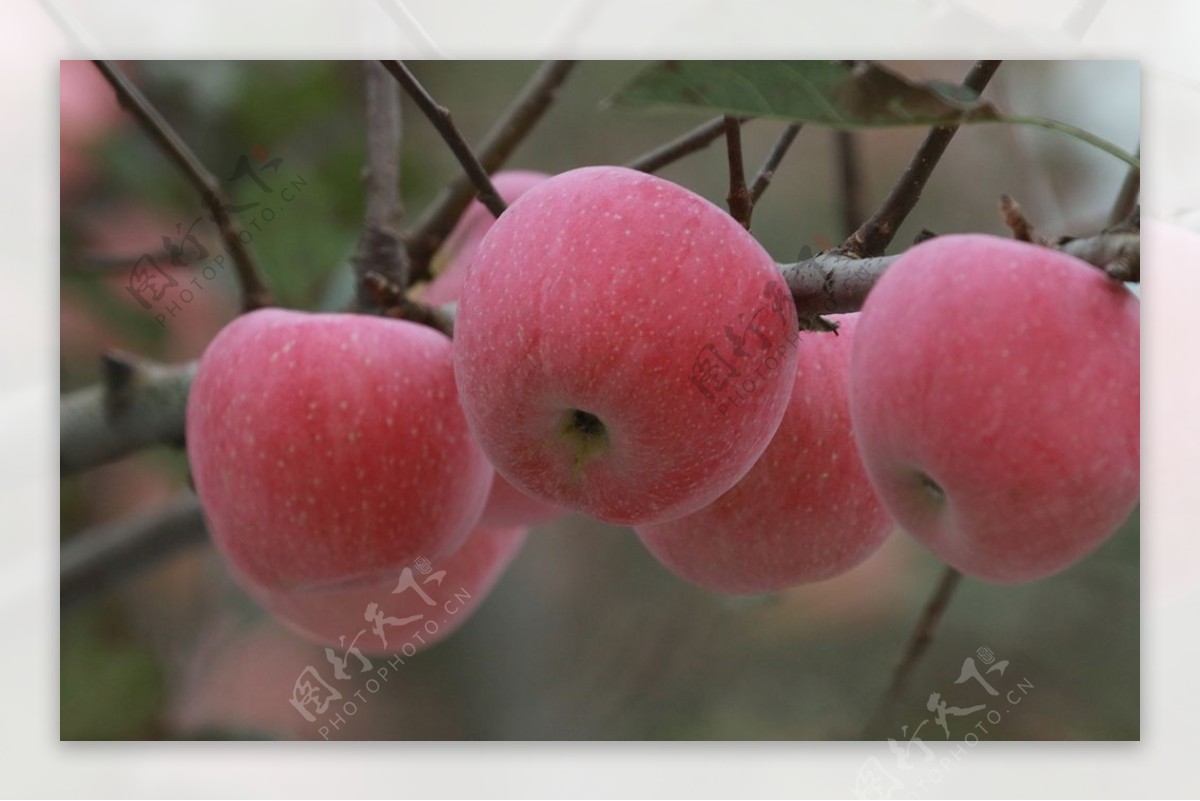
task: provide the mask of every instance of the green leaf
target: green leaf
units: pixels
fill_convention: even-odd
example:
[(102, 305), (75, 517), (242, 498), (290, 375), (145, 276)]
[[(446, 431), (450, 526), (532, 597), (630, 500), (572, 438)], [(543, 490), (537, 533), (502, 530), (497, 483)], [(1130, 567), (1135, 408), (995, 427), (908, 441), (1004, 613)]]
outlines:
[(902, 126), (925, 126), (991, 123), (1030, 125), (1064, 133), (1110, 154), (1138, 169), (1139, 159), (1111, 143), (1077, 127), (1048, 118), (1007, 114), (966, 87), (937, 81), (917, 82), (868, 61), (667, 61), (658, 63), (640, 72), (608, 101), (613, 104), (628, 106), (702, 108), (734, 116), (775, 118), (843, 129)]
[(667, 61), (648, 67), (616, 93), (611, 102), (622, 105), (647, 106), (701, 107), (739, 116), (770, 117), (849, 129), (886, 126), (955, 124), (970, 121), (997, 120), (998, 110), (969, 89), (942, 82), (915, 82), (871, 62), (821, 61)]

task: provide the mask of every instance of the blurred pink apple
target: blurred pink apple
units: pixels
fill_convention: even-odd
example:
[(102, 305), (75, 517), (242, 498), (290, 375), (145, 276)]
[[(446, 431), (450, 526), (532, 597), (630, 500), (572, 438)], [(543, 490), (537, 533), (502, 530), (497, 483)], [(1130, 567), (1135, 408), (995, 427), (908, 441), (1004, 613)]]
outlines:
[(894, 526), (870, 487), (852, 436), (847, 397), (847, 377), (850, 349), (858, 314), (831, 317), (840, 325), (838, 333), (802, 333), (792, 394), (782, 422), (768, 448), (745, 477), (712, 504), (692, 514), (667, 523), (637, 527), (637, 533), (649, 550), (672, 572), (702, 587), (726, 593), (765, 593), (836, 576), (856, 566), (877, 550)]
[(411, 655), (442, 640), (459, 628), (485, 599), (525, 540), (527, 531), (522, 528), (494, 529), (479, 527), (453, 553), (428, 560), (427, 573), (404, 567), (376, 580), (349, 588), (308, 592), (264, 591), (254, 593), (260, 602), (293, 630), (315, 641), (338, 648), (349, 648), (351, 642), (364, 653), (403, 653)]

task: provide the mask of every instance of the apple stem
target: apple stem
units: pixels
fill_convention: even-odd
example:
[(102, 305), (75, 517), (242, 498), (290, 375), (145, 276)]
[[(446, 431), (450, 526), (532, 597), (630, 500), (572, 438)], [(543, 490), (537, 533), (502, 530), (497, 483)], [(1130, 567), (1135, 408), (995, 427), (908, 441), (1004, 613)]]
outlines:
[(475, 188), (480, 201), (498, 218), (506, 209), (506, 204), (492, 183), (487, 170), (481, 163), (454, 123), (448, 109), (437, 102), (416, 78), (402, 61), (389, 60), (381, 62), (437, 130), (452, 152)]
[(753, 206), (749, 189), (746, 184), (739, 121), (736, 117), (725, 115), (723, 122), (726, 141), (730, 188), (726, 198), (730, 215), (746, 230), (750, 229)]
[[(850, 255), (868, 257), (882, 254), (895, 236), (903, 222), (916, 205), (925, 185), (959, 127), (952, 125), (932, 128), (882, 205), (846, 239), (839, 251)], [(980, 94), (1000, 66), (1001, 61), (976, 61), (964, 79), (962, 86)]]
[[(477, 150), (479, 163), (489, 174), (499, 169), (513, 151), (525, 138), (552, 103), (560, 87), (575, 64), (575, 61), (547, 61), (538, 69), (482, 140)], [(425, 210), (406, 237), (410, 266), (409, 283), (430, 279), (430, 261), (475, 196), (477, 188), (466, 174), (461, 174), (444, 189)]]

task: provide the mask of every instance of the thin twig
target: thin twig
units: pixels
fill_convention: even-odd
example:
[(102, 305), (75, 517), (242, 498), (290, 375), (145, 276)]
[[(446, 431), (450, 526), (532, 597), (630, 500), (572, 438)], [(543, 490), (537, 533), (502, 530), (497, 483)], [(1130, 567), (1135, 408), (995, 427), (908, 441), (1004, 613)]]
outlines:
[[(1138, 204), (1138, 198), (1140, 191), (1140, 168), (1131, 167), (1127, 172), (1110, 213), (1108, 224), (1112, 226), (1118, 225), (1130, 215)], [(1140, 159), (1140, 144), (1135, 153)]]
[(377, 62), (367, 62), (363, 65), (366, 94), (366, 167), (364, 171), (365, 195), (364, 225), (353, 261), (357, 280), (356, 299), (360, 310), (371, 310), (374, 296), (366, 286), (365, 276), (369, 273), (376, 273), (402, 286), (407, 286), (407, 255), (403, 248), (400, 232), (402, 209), (400, 194), (400, 155), (402, 124), (399, 90), (384, 68)]
[[(915, 206), (928, 179), (958, 129), (957, 125), (933, 128), (929, 133), (885, 201), (844, 243), (841, 250), (850, 255), (866, 257), (880, 255), (891, 242), (903, 222)], [(963, 81), (963, 86), (979, 93), (984, 89), (1000, 65), (1001, 61), (977, 61)]]
[(787, 126), (760, 167), (751, 185), (751, 204), (756, 204), (767, 189), (775, 173), (803, 126), (803, 123), (794, 123)]
[[(572, 61), (550, 61), (541, 65), (476, 148), (481, 166), (490, 174), (500, 168), (553, 102), (559, 88), (576, 63)], [(406, 237), (409, 260), (409, 284), (428, 279), (431, 260), (476, 194), (473, 182), (464, 174), (456, 177), (434, 200), (422, 214)]]
[(451, 150), (476, 189), (479, 199), (497, 218), (507, 209), (505, 203), (493, 185), (487, 171), (457, 128), (448, 110), (437, 102), (401, 61), (389, 60), (381, 62), (434, 126)]
[(64, 608), (111, 586), (185, 546), (200, 544), (206, 540), (206, 527), (199, 501), (193, 493), (184, 491), (163, 507), (130, 519), (85, 530), (67, 539), (62, 546), (60, 557), (60, 600)]
[(865, 730), (863, 739), (871, 739), (871, 734), (887, 723), (894, 708), (902, 697), (911, 673), (929, 647), (939, 624), (962, 577), (961, 573), (948, 565), (944, 570), (934, 592), (923, 611), (905, 647), (902, 657), (894, 669), (890, 683), (871, 717)]
[(1012, 233), (1014, 238), (1020, 241), (1032, 243), (1038, 241), (1034, 227), (1030, 221), (1026, 218), (1019, 204), (1007, 194), (1003, 194), (1000, 199), (999, 206), (1003, 220)]
[(224, 195), (217, 181), (146, 97), (110, 62), (97, 59), (94, 63), (116, 93), (120, 105), (133, 115), (160, 148), (187, 177), (218, 224), (225, 247), (233, 260), (241, 291), (243, 310), (250, 311), (270, 304), (270, 293), (260, 275), (254, 258), (240, 238), (241, 228), (228, 212), (229, 201)]
[[(705, 148), (725, 133), (726, 128), (725, 117), (717, 117), (654, 149), (626, 163), (625, 167), (648, 173), (653, 173), (685, 156)], [(739, 125), (747, 122), (749, 118), (739, 118)]]
[(729, 177), (729, 189), (727, 200), (730, 215), (746, 229), (750, 230), (752, 209), (749, 191), (746, 184), (739, 121), (736, 117), (726, 115), (723, 120), (726, 140)]
[(848, 237), (861, 224), (864, 217), (862, 209), (862, 188), (861, 173), (855, 135), (850, 131), (839, 130), (835, 132), (835, 137), (841, 194), (840, 205), (843, 229)]
[(374, 303), (381, 309), (384, 316), (416, 323), (439, 330), (452, 339), (456, 307), (453, 303), (443, 307), (434, 306), (410, 299), (405, 292), (404, 285), (391, 281), (379, 273), (368, 272), (364, 277), (364, 288), (372, 294)]

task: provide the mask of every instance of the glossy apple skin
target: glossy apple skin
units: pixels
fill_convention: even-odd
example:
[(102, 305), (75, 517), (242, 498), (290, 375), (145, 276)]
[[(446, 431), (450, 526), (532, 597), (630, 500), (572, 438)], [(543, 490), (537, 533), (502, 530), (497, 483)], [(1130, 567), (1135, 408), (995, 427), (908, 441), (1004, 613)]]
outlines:
[(721, 593), (742, 594), (767, 593), (840, 575), (856, 566), (881, 547), (894, 525), (872, 490), (852, 435), (847, 394), (849, 356), (858, 314), (829, 317), (840, 325), (837, 334), (805, 332), (800, 335), (793, 391), (781, 424), (769, 446), (747, 475), (714, 503), (686, 517), (662, 524), (638, 527), (637, 534), (656, 558), (675, 574), (702, 587)]
[(1139, 303), (1132, 293), (1089, 265), (1054, 250), (984, 235), (940, 236), (911, 249), (882, 276), (865, 303), (852, 352), (850, 392), (853, 427), (870, 478), (891, 514), (904, 528), (963, 574), (998, 583), (1026, 582), (1062, 571), (1099, 547), (1129, 515), (1139, 496)]
[(315, 314), (268, 309), (243, 315), (222, 330), (205, 351), (192, 386), (187, 409), (187, 443), (193, 478), (215, 543), (243, 582), (271, 591), (313, 590), (347, 585), (393, 574), (417, 555), (432, 558), (453, 551), (478, 522), (493, 472), (471, 437), (457, 403), (449, 340), (439, 332), (410, 323), (361, 315)]
[[(464, 624), (484, 601), (526, 540), (526, 528), (480, 528), (476, 528), (455, 552), (428, 560), (424, 574), (417, 566), (420, 558), (387, 574), (351, 588), (308, 592), (251, 591), (259, 602), (293, 630), (307, 638), (335, 648), (348, 649), (351, 643), (365, 654), (401, 653), (411, 655), (443, 640)], [(425, 597), (410, 586), (401, 585), (404, 568)], [(382, 613), (383, 624), (376, 625), (375, 612)], [(353, 671), (359, 663), (351, 658), (347, 669)]]
[[(424, 293), (423, 301), (438, 305), (459, 301), (471, 260), (496, 219), (484, 205), (475, 199), (471, 204), (439, 253), (437, 258), (446, 265)], [(532, 497), (515, 488), (502, 476), (496, 475), (480, 521), (482, 525), (496, 527), (530, 525), (547, 522), (564, 514), (563, 508)], [(511, 204), (526, 191), (550, 177), (543, 173), (527, 171), (505, 171), (492, 176), (493, 185), (506, 203)]]
[(777, 265), (752, 237), (721, 209), (673, 183), (620, 167), (591, 167), (560, 174), (528, 190), (491, 228), (471, 265), (459, 307), (455, 335), (455, 364), (462, 403), (472, 430), (499, 473), (528, 494), (617, 524), (663, 522), (702, 508), (733, 486), (761, 455), (783, 416), (795, 368), (796, 315)]

